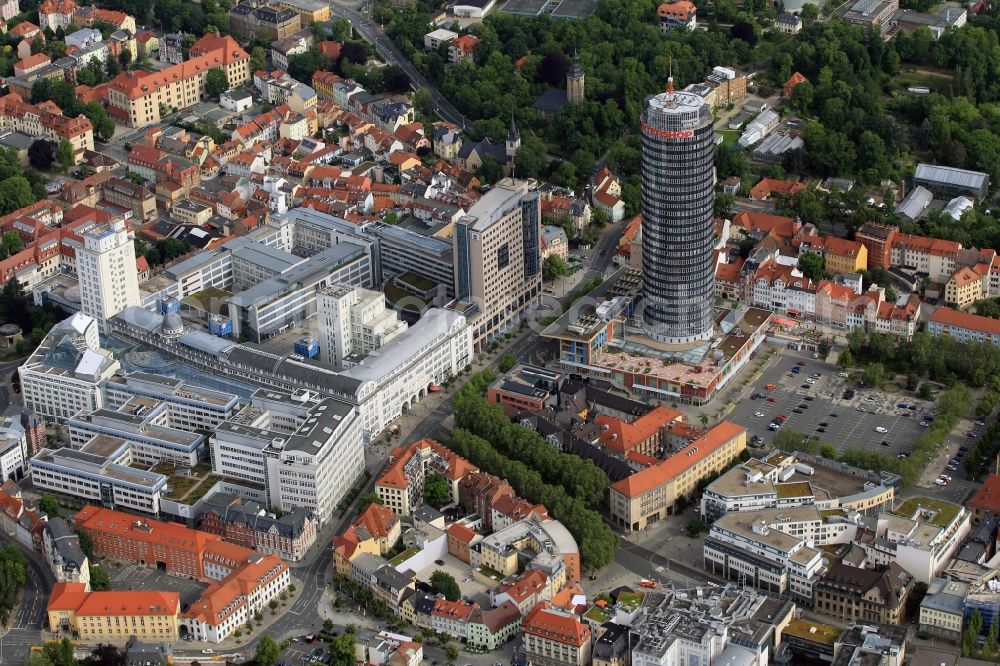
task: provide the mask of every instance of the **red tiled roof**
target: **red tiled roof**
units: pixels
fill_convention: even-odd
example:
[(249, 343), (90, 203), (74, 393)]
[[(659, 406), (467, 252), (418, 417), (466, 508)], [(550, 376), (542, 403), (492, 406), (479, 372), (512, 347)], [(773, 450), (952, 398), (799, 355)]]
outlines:
[(209, 33), (200, 39), (189, 51), (191, 59), (156, 72), (142, 72), (134, 71), (124, 72), (110, 82), (109, 86), (132, 100), (140, 98), (155, 91), (162, 86), (198, 75), (216, 67), (224, 67), (231, 63), (249, 59), (249, 54), (230, 36), (218, 37)]
[(149, 590), (137, 591), (101, 591), (87, 592), (83, 583), (57, 583), (53, 588), (47, 608), (48, 611), (73, 611), (80, 616), (107, 616), (174, 615), (178, 613), (180, 606), (179, 594), (175, 592), (153, 591)]
[(1000, 475), (994, 474), (990, 474), (975, 495), (967, 502), (967, 506), (976, 509), (980, 509), (991, 512), (1000, 516)]
[(597, 416), (595, 422), (601, 429), (600, 441), (603, 446), (621, 453), (628, 452), (654, 435), (658, 431), (669, 423), (682, 417), (681, 413), (668, 407), (662, 405), (629, 423), (616, 417), (602, 414)]
[(449, 536), (454, 538), (461, 543), (470, 544), (477, 534), (465, 525), (458, 523), (454, 523), (448, 528), (447, 532)]
[(693, 3), (686, 0), (679, 0), (674, 2), (660, 4), (657, 11), (660, 18), (673, 17), (683, 21), (688, 21), (691, 14), (696, 14), (696, 7)]
[(470, 35), (463, 35), (451, 41), (450, 45), (461, 53), (468, 55), (469, 54), (473, 53), (480, 40), (474, 36)]
[(539, 603), (525, 618), (523, 624), (524, 633), (579, 648), (586, 644), (591, 635), (590, 627), (582, 623), (574, 616), (570, 614), (556, 611), (550, 608), (547, 603)]
[(1000, 335), (1000, 320), (955, 310), (943, 306), (939, 308), (929, 317), (928, 321), (946, 326), (956, 327), (991, 335)]

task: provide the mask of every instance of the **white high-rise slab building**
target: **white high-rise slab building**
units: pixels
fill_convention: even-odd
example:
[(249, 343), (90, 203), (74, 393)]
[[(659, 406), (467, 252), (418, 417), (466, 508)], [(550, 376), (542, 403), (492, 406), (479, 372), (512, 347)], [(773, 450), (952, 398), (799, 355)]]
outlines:
[(84, 247), (77, 249), (77, 269), (81, 299), (82, 312), (96, 319), (102, 331), (106, 331), (106, 323), (108, 319), (128, 307), (141, 305), (133, 240), (134, 236), (127, 228), (123, 220), (117, 219), (105, 224), (98, 225), (84, 233)]
[(393, 309), (386, 307), (384, 294), (374, 291), (338, 283), (320, 292), (317, 299), (320, 336), (320, 356), (322, 361), (337, 366), (343, 366), (345, 358), (354, 354), (363, 355), (380, 348), (408, 328), (407, 322), (401, 320)]

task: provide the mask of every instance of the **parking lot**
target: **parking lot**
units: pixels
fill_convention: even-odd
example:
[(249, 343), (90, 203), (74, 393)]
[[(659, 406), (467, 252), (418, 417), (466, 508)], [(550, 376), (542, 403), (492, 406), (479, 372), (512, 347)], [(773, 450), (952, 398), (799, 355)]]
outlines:
[[(779, 357), (754, 384), (746, 399), (739, 402), (727, 418), (747, 427), (751, 436), (760, 436), (765, 444), (771, 444), (776, 433), (767, 427), (779, 415), (787, 416), (783, 428), (818, 437), (821, 442), (832, 444), (839, 451), (849, 448), (873, 449), (891, 455), (910, 452), (914, 442), (924, 430), (919, 424), (926, 416), (934, 414), (934, 404), (908, 396), (899, 396), (872, 390), (858, 389), (852, 398), (844, 398), (845, 389), (849, 388), (838, 367), (815, 360), (800, 361), (797, 357)], [(764, 394), (763, 398), (749, 399), (753, 393)], [(810, 376), (816, 373), (820, 375), (810, 383)], [(881, 434), (875, 428), (883, 428), (887, 431)], [(766, 389), (767, 384), (774, 384), (774, 389)], [(913, 408), (898, 407), (904, 403)], [(799, 368), (798, 373), (793, 373), (792, 368)]]
[(116, 590), (156, 590), (177, 592), (180, 596), (182, 609), (186, 609), (191, 603), (198, 599), (207, 586), (199, 582), (167, 573), (158, 569), (132, 564), (121, 567), (114, 567), (111, 563), (104, 561), (100, 565), (107, 569), (112, 581), (112, 588)]

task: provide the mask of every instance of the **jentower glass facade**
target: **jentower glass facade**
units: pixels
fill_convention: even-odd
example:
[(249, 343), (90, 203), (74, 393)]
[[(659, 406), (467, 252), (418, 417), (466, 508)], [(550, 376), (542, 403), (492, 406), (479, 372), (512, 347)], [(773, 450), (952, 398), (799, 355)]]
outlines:
[(651, 97), (642, 119), (642, 250), (644, 299), (643, 320), (650, 337), (661, 342), (674, 344), (710, 339), (713, 329), (714, 270), (712, 266), (714, 195), (714, 136), (710, 106), (697, 94), (671, 91)]

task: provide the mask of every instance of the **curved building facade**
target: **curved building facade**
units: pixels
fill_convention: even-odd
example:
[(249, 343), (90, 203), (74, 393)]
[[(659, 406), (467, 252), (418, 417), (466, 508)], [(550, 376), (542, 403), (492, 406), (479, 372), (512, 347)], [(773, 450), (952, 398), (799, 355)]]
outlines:
[(663, 343), (678, 344), (710, 339), (713, 331), (714, 272), (712, 262), (715, 171), (713, 118), (710, 106), (699, 96), (693, 93), (669, 91), (652, 97), (642, 118), (642, 204), (643, 322), (650, 337)]

